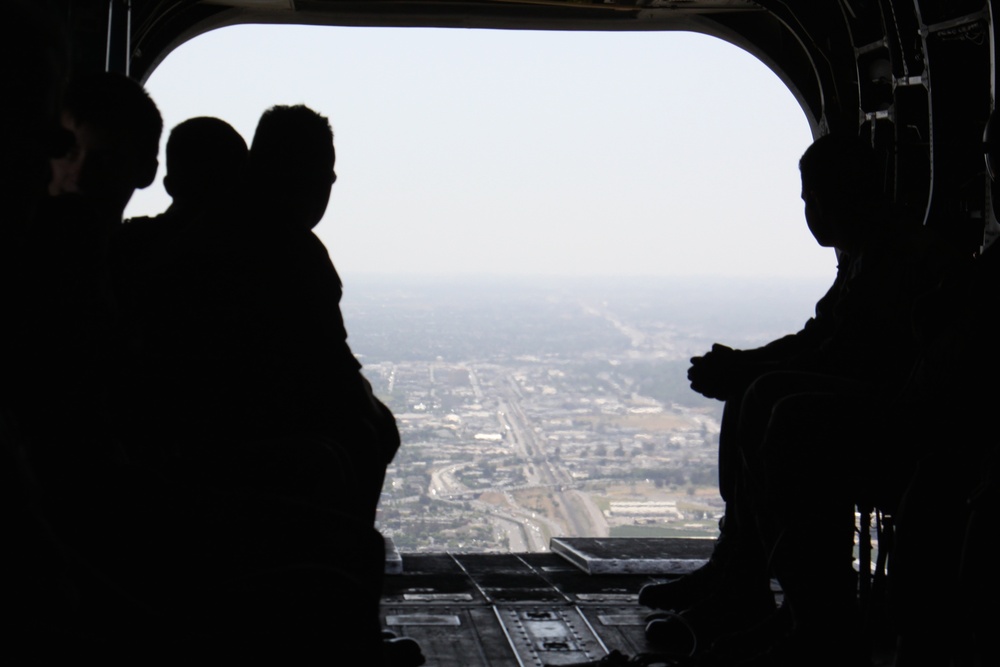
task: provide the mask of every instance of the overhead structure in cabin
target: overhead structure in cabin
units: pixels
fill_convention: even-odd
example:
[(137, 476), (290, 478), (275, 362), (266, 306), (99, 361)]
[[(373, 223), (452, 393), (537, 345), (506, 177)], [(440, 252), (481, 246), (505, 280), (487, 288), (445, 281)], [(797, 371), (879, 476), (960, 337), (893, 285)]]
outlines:
[(980, 136), (992, 105), (996, 76), (994, 52), (996, 11), (992, 0), (140, 0), (48, 0), (67, 20), (74, 43), (74, 60), (79, 68), (110, 68), (144, 80), (173, 49), (207, 31), (239, 24), (280, 24), (554, 30), (644, 31), (693, 31), (721, 38), (755, 55), (781, 78), (798, 100), (816, 134), (847, 127), (866, 133), (887, 157), (886, 180), (907, 222), (936, 226), (960, 237), (972, 247), (977, 246), (986, 205)]

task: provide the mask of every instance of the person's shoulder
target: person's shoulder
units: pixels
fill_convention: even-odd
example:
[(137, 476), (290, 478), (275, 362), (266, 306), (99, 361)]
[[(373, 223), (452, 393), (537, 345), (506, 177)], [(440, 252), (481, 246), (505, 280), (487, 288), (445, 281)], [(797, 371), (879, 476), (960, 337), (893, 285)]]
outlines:
[(123, 221), (123, 227), (134, 229), (155, 223), (155, 221), (159, 220), (164, 216), (161, 214), (154, 216), (139, 216), (127, 218)]
[(300, 254), (302, 258), (308, 261), (324, 263), (331, 263), (328, 250), (321, 240), (311, 230), (305, 229), (290, 229), (285, 231), (282, 237), (286, 245), (296, 253)]
[(164, 214), (160, 214), (155, 216), (138, 216), (125, 219), (118, 229), (120, 235), (124, 235), (129, 236), (147, 233), (152, 229), (162, 224)]

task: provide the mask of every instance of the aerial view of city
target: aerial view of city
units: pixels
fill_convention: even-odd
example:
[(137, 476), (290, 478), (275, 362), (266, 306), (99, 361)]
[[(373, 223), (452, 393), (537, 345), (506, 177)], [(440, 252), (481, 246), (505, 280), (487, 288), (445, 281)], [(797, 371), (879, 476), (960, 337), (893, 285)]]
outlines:
[(753, 347), (800, 328), (825, 288), (822, 283), (677, 279), (474, 279), (459, 281), (360, 278), (346, 284), (343, 308), (352, 346), (377, 394), (395, 413), (403, 444), (387, 474), (379, 514), (379, 527), (402, 551), (544, 551), (555, 536), (715, 536), (723, 505), (717, 489), (717, 447), (722, 404), (692, 392), (685, 378), (690, 359), (718, 341), (734, 347)]

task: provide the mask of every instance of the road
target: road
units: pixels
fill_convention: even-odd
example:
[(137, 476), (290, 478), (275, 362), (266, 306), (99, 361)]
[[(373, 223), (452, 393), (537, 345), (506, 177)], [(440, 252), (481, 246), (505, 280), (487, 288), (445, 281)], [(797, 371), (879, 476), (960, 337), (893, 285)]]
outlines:
[(524, 460), (524, 475), (528, 486), (548, 487), (553, 496), (556, 516), (549, 518), (559, 527), (551, 533), (555, 536), (562, 535), (585, 536), (603, 536), (608, 534), (608, 527), (603, 515), (593, 502), (582, 493), (566, 489), (574, 485), (574, 481), (565, 469), (551, 461), (549, 452), (538, 440), (535, 429), (520, 404), (520, 391), (513, 376), (508, 375), (500, 398), (501, 418), (516, 451)]
[[(547, 539), (551, 536), (608, 536), (609, 528), (602, 512), (588, 496), (574, 489), (575, 482), (559, 462), (550, 460), (550, 454), (540, 441), (530, 419), (521, 406), (522, 395), (514, 377), (507, 376), (499, 399), (498, 418), (515, 455), (522, 460), (525, 483), (517, 486), (518, 490), (537, 489), (552, 497), (554, 516), (545, 516), (532, 509), (520, 506), (509, 488), (493, 489), (505, 495), (507, 506), (500, 506), (480, 501), (474, 501), (481, 511), (489, 515), (495, 529), (507, 535), (511, 551), (543, 551), (548, 549)], [(432, 471), (429, 495), (437, 500), (446, 501), (461, 498), (468, 500), (470, 494), (482, 493), (483, 489), (470, 489), (455, 476), (458, 471), (474, 464), (462, 461)], [(470, 378), (475, 376), (475, 370), (470, 368)]]

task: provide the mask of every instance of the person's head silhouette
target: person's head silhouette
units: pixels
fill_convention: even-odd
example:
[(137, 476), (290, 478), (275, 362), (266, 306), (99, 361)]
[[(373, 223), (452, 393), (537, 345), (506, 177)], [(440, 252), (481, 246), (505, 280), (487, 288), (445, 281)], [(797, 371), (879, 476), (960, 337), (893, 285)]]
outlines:
[(62, 123), (75, 136), (75, 143), (67, 154), (52, 161), (52, 179), (48, 188), (51, 195), (77, 193), (85, 196), (108, 215), (120, 217), (134, 190), (148, 186), (154, 179), (158, 165), (157, 156), (162, 125), (161, 117), (153, 101), (138, 83), (122, 75), (103, 72), (82, 77), (71, 82), (63, 102)]
[(321, 220), (328, 204), (331, 188), (337, 176), (334, 171), (335, 155), (332, 130), (327, 118), (303, 105), (290, 106), (274, 106), (263, 114), (257, 126), (250, 150), (250, 168), (252, 193), (263, 200), (263, 204), (271, 213), (280, 215), (285, 224), (311, 229)]
[(871, 146), (854, 135), (833, 133), (819, 138), (805, 152), (800, 161), (800, 169), (806, 220), (811, 232), (820, 245), (849, 251), (856, 250), (884, 211), (885, 198), (882, 186), (883, 180), (877, 166), (876, 158)]
[(244, 175), (248, 157), (248, 149), (245, 141), (231, 125), (220, 119), (212, 117), (195, 117), (182, 122), (171, 131), (166, 147), (166, 174), (164, 178), (164, 187), (173, 200), (174, 206), (184, 209), (202, 208), (218, 198), (232, 192)]

